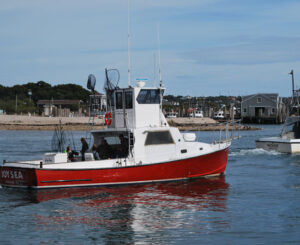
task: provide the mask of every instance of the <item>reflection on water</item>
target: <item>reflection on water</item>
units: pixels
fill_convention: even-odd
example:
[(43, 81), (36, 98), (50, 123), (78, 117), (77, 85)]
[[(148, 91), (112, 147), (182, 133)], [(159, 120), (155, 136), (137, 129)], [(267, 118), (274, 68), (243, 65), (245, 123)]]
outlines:
[[(63, 227), (81, 225), (103, 229), (103, 236), (107, 242), (111, 240), (112, 236), (116, 236), (120, 239), (129, 243), (134, 239), (133, 236), (138, 234), (147, 232), (152, 235), (164, 237), (163, 233), (170, 229), (182, 228), (188, 226), (195, 225), (194, 217), (194, 213), (203, 213), (202, 221), (196, 222), (201, 226), (206, 226), (200, 229), (209, 229), (209, 226), (216, 226), (213, 219), (209, 222), (208, 215), (209, 212), (226, 212), (226, 205), (229, 186), (223, 175), (222, 177), (206, 179), (198, 179), (190, 181), (124, 186), (112, 187), (57, 189), (30, 191), (15, 191), (13, 194), (11, 189), (3, 189), (15, 204), (24, 205), (29, 205), (36, 203), (35, 205), (44, 205), (49, 208), (46, 213), (40, 212), (34, 214), (34, 221), (36, 226), (44, 230), (59, 230)], [(222, 227), (227, 224), (226, 220), (217, 220)]]
[(214, 178), (203, 178), (187, 181), (151, 184), (108, 187), (75, 188), (65, 189), (50, 189), (46, 190), (30, 191), (24, 194), (31, 198), (32, 201), (41, 202), (54, 199), (67, 198), (81, 198), (86, 201), (82, 204), (91, 207), (104, 207), (107, 205), (116, 204), (133, 200), (137, 203), (156, 206), (163, 206), (164, 201), (173, 202), (168, 207), (177, 209), (192, 205), (197, 206), (198, 208), (210, 206), (216, 210), (225, 208), (224, 205), (224, 201), (228, 191), (229, 185), (225, 180), (225, 176)]

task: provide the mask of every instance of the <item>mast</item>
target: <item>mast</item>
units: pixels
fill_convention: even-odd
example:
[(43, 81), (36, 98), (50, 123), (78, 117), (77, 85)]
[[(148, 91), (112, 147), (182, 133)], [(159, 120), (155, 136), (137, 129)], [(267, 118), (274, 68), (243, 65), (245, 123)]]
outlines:
[(290, 73), (289, 73), (292, 77), (292, 105), (294, 102), (295, 91), (294, 86), (294, 73), (292, 69)]
[(161, 126), (163, 125), (162, 118), (161, 114), (163, 113), (162, 110), (162, 88), (161, 90), (162, 84), (162, 80), (160, 60), (160, 37), (159, 22), (157, 25), (157, 29), (158, 45), (158, 58), (159, 74), (159, 82), (160, 92), (159, 90), (160, 94), (160, 107), (159, 120), (161, 124)]
[(131, 67), (129, 66), (131, 66), (130, 57), (130, 0), (128, 0), (128, 86), (132, 85), (131, 84), (131, 80), (130, 71)]
[(162, 84), (162, 77), (161, 73), (160, 58), (160, 38), (159, 23), (158, 25), (158, 29), (157, 27), (158, 35), (158, 61), (159, 65), (158, 63), (159, 67), (159, 85), (161, 88)]
[(153, 87), (156, 87), (156, 60), (155, 51), (153, 54), (154, 66), (154, 68), (153, 73), (154, 71), (153, 76), (154, 76), (153, 81)]

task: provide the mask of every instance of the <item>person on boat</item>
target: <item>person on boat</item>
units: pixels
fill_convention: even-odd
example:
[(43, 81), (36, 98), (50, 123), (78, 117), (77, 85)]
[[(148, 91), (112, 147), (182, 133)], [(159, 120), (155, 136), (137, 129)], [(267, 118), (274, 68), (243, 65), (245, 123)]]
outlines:
[(106, 140), (104, 139), (103, 138), (102, 144), (98, 146), (97, 150), (101, 159), (110, 159), (112, 156), (112, 151), (110, 146)]
[(300, 139), (300, 122), (298, 121), (296, 122), (295, 122), (293, 127), (294, 137), (296, 139)]
[(97, 151), (98, 148), (96, 144), (93, 144), (92, 150), (93, 156), (95, 160), (100, 160), (100, 157), (98, 152)]
[(76, 161), (77, 159), (78, 158), (74, 157), (78, 155), (78, 152), (72, 150), (71, 146), (68, 146), (67, 148), (67, 152), (68, 160), (72, 162)]
[(119, 137), (121, 145), (119, 150), (120, 156), (118, 157), (126, 157), (128, 154), (128, 138), (125, 138), (123, 134), (120, 134)]
[(82, 161), (85, 161), (85, 154), (87, 151), (89, 147), (85, 139), (86, 138), (81, 138), (82, 147), (81, 152), (82, 157)]

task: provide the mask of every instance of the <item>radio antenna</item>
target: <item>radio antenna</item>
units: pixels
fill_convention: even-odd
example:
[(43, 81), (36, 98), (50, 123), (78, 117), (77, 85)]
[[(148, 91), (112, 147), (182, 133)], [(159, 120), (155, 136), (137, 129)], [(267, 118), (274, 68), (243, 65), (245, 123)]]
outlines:
[(128, 0), (128, 86), (132, 85), (131, 84), (131, 80), (130, 71), (131, 67), (129, 66), (131, 66), (130, 57), (130, 0)]
[(160, 36), (159, 23), (157, 27), (158, 43), (158, 57), (159, 73), (159, 85), (161, 88), (162, 84), (162, 79), (161, 70), (160, 55)]
[(156, 56), (154, 51), (153, 55), (154, 65), (154, 71), (153, 75), (154, 77), (153, 82), (153, 86), (156, 87)]

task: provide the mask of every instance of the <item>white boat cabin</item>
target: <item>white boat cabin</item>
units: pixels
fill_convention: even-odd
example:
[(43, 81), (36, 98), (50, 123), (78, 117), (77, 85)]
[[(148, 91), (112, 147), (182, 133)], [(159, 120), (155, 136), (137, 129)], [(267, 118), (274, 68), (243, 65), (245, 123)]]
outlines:
[(108, 127), (109, 129), (116, 128), (120, 129), (121, 128), (131, 129), (136, 128), (148, 127), (169, 126), (161, 110), (161, 102), (165, 88), (159, 87), (160, 88), (150, 87), (144, 87), (144, 82), (140, 81), (137, 83), (137, 87), (131, 87), (123, 89), (117, 88), (113, 91), (107, 95), (107, 103), (108, 109), (112, 114), (113, 121)]
[[(182, 158), (186, 153), (190, 153), (195, 150), (195, 154), (199, 154), (199, 148), (197, 146), (187, 149), (185, 142), (195, 142), (196, 138), (195, 134), (191, 133), (181, 134), (177, 128), (169, 127), (168, 123), (162, 112), (161, 105), (162, 98), (165, 88), (161, 87), (144, 87), (144, 82), (138, 82), (136, 87), (131, 87), (123, 89), (117, 88), (107, 94), (107, 102), (108, 110), (112, 116), (111, 121), (105, 130), (95, 131), (92, 132), (94, 139), (94, 144), (99, 147), (99, 154), (101, 159), (127, 158), (136, 163), (150, 163), (178, 159)], [(200, 147), (202, 151), (205, 147)]]

